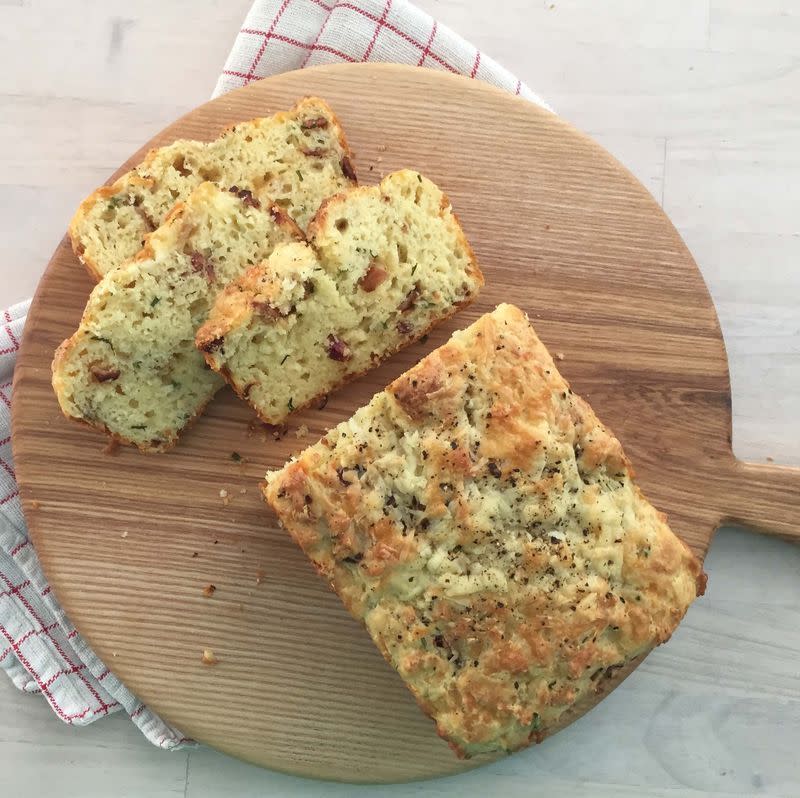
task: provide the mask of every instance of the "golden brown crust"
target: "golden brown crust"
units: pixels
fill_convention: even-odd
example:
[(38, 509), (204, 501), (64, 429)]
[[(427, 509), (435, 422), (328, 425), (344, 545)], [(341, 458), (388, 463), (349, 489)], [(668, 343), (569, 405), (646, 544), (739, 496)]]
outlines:
[(363, 621), (383, 656), (396, 668), (440, 733), (460, 755), (516, 750), (549, 734), (594, 701), (625, 667), (668, 638), (705, 582), (700, 564), (638, 489), (620, 443), (598, 420), (591, 408), (572, 392), (520, 310), (504, 304), (419, 363), (358, 412), (278, 472), (269, 474), (265, 495), (281, 521), (355, 617)]

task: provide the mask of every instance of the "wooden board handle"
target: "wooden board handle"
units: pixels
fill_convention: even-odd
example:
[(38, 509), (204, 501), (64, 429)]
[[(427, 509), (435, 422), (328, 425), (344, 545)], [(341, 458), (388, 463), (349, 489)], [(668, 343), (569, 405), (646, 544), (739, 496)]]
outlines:
[(732, 477), (728, 482), (725, 499), (726, 510), (721, 523), (733, 523), (752, 528), (757, 531), (800, 542), (800, 468), (776, 465), (745, 463), (734, 459)]

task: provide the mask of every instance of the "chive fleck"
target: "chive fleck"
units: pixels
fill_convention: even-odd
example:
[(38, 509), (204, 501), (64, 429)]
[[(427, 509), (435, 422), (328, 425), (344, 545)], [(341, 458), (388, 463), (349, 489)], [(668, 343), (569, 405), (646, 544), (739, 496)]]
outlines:
[(282, 359), (280, 363), (282, 366), (285, 362), (289, 357), (289, 353), (287, 353)]
[(287, 404), (289, 411), (293, 411), (294, 409), (293, 397), (290, 397)]
[(151, 300), (150, 307), (155, 307), (161, 300), (161, 298), (157, 296)]
[(296, 169), (296, 173), (300, 182), (303, 182), (303, 176), (302, 172), (298, 169), (297, 171)]

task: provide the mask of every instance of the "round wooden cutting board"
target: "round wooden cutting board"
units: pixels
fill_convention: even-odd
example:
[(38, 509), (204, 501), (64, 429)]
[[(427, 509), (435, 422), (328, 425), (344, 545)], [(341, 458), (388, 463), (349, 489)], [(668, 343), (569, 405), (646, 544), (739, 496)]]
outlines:
[[(330, 101), (346, 129), (363, 184), (399, 167), (416, 167), (447, 191), (487, 275), (480, 301), (381, 368), (331, 397), (326, 409), (298, 415), (282, 441), (248, 427), (253, 414), (228, 391), (223, 392), (171, 453), (146, 457), (129, 448), (108, 455), (102, 435), (62, 418), (50, 386), (50, 364), (55, 346), (75, 329), (92, 284), (65, 240), (54, 254), (30, 312), (14, 384), (14, 452), (26, 517), (49, 581), (72, 620), (109, 667), (150, 707), (189, 736), (252, 762), (297, 774), (356, 781), (394, 781), (456, 772), (476, 764), (457, 761), (359, 625), (350, 618), (260, 500), (259, 483), (267, 469), (277, 467), (356, 409), (415, 361), (503, 300), (523, 307), (550, 351), (564, 355), (558, 367), (621, 439), (652, 502), (668, 514), (673, 528), (702, 556), (719, 524), (729, 519), (788, 537), (800, 537), (800, 470), (738, 463), (732, 455), (729, 377), (724, 346), (712, 301), (688, 250), (649, 193), (605, 151), (554, 115), (485, 84), (431, 71), (387, 65), (345, 65), (317, 68), (266, 79), (200, 107), (165, 130), (121, 167), (121, 172), (140, 160), (146, 149), (181, 137), (213, 139), (224, 125), (286, 109), (302, 95), (316, 94)], [(213, 668), (200, 662), (206, 647), (220, 659)], [(202, 595), (209, 582), (217, 586), (213, 598)]]

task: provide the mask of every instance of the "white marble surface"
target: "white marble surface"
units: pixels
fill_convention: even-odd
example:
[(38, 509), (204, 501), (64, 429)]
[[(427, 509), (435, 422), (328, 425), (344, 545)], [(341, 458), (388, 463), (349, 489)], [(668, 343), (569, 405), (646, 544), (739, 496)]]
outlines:
[[(420, 0), (418, 4), (477, 43), (545, 96), (561, 114), (602, 142), (646, 184), (672, 217), (695, 255), (717, 304), (732, 364), (735, 451), (742, 458), (800, 464), (800, 97), (800, 4), (792, 0), (509, 0), (488, 5), (477, 0)], [(799, 796), (800, 780), (800, 546), (727, 529), (714, 541), (707, 563), (710, 587), (673, 638), (590, 716), (541, 746), (462, 777), (380, 789), (326, 785), (259, 770), (204, 748), (168, 755), (155, 750), (119, 715), (82, 729), (63, 726), (38, 696), (22, 695), (0, 679), (0, 794), (12, 796), (310, 795), (464, 796), (494, 793), (511, 796)], [(249, 2), (201, 0), (0, 0), (0, 307), (30, 295), (77, 202), (158, 129), (208, 96)]]

